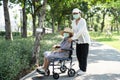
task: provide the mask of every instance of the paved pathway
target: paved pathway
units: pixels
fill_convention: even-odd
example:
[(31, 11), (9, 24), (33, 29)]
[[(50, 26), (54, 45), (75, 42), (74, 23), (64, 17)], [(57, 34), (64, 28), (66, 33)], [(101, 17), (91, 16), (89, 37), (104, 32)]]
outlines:
[[(120, 52), (113, 48), (106, 45), (100, 44), (102, 43), (93, 42), (90, 47), (90, 52), (88, 58), (88, 64), (87, 73), (84, 75), (80, 76), (68, 77), (67, 72), (62, 74), (60, 74), (60, 78), (57, 80), (120, 80)], [(21, 79), (19, 80), (54, 80), (52, 76), (52, 72), (51, 75), (48, 77), (46, 77), (37, 73), (37, 72), (34, 71), (32, 72)], [(74, 63), (76, 64), (72, 67), (77, 71), (78, 69), (78, 65), (75, 54), (73, 56), (74, 60), (73, 58), (73, 63)]]

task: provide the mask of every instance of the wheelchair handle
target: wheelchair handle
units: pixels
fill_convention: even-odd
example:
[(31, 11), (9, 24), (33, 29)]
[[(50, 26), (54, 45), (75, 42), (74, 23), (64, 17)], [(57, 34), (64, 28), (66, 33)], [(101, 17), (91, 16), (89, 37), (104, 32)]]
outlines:
[(74, 40), (72, 41), (76, 43), (78, 42), (78, 39), (76, 39)]

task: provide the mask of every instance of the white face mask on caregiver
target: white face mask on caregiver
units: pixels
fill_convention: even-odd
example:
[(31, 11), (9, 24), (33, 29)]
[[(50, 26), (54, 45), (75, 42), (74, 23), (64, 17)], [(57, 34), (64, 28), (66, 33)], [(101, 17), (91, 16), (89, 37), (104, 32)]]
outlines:
[(67, 37), (69, 37), (69, 33), (63, 33), (64, 38)]
[(80, 14), (79, 13), (77, 14), (73, 14), (73, 18), (75, 19), (79, 19), (80, 18)]

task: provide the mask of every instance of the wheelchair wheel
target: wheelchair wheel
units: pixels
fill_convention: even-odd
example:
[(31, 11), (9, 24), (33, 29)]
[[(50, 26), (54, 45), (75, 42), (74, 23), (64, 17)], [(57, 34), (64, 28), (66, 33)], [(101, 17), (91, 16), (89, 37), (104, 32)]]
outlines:
[(65, 65), (60, 67), (60, 71), (63, 73), (65, 73), (67, 69), (67, 67)]
[(69, 77), (73, 77), (75, 74), (75, 70), (73, 69), (69, 69), (68, 71), (68, 75)]
[(51, 70), (47, 69), (45, 75), (45, 76), (49, 76), (50, 75), (50, 71)]
[(54, 73), (53, 76), (54, 79), (58, 79), (59, 78), (59, 74), (58, 73)]

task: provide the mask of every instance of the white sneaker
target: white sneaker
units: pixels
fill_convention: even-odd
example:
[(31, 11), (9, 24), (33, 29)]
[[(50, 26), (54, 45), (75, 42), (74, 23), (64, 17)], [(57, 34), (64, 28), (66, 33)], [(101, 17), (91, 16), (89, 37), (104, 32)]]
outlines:
[(40, 68), (37, 68), (36, 70), (38, 73), (45, 74), (45, 68), (44, 70), (41, 66)]
[(84, 75), (86, 73), (84, 71), (80, 70), (77, 72), (77, 75)]

